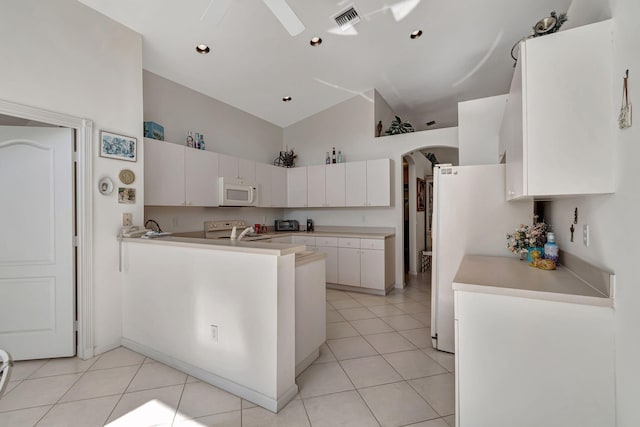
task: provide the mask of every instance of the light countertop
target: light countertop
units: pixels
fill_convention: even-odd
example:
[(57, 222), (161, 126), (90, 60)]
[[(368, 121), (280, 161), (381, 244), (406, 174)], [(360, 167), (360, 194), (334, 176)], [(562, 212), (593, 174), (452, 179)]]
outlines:
[(547, 271), (528, 266), (527, 262), (511, 257), (500, 257), (467, 255), (463, 258), (452, 285), (454, 291), (465, 291), (487, 293), (564, 302), (609, 307), (613, 307), (613, 299), (585, 281), (573, 272), (561, 265), (555, 270)]
[(134, 243), (199, 248), (227, 251), (261, 254), (280, 256), (306, 251), (306, 245), (296, 244), (278, 243), (258, 241), (243, 241), (224, 239), (209, 239), (190, 237), (180, 237), (169, 235), (167, 236), (152, 239), (134, 238), (123, 238), (123, 242)]

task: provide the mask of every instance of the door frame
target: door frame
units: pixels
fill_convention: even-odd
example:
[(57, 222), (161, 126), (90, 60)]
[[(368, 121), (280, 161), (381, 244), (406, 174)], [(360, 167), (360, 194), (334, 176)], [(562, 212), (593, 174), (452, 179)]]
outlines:
[(77, 331), (76, 356), (82, 359), (88, 359), (94, 356), (93, 337), (93, 237), (92, 183), (93, 129), (93, 122), (90, 120), (11, 102), (0, 99), (0, 114), (2, 114), (75, 129), (76, 150), (74, 154), (74, 160), (76, 164), (76, 195), (77, 247), (76, 280)]

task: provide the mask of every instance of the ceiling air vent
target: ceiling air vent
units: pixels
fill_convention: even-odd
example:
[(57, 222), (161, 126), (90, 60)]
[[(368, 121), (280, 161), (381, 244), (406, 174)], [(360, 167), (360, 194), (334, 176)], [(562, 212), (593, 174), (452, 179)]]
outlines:
[(339, 27), (343, 31), (351, 27), (360, 22), (360, 16), (353, 5), (347, 9), (339, 14), (334, 18)]

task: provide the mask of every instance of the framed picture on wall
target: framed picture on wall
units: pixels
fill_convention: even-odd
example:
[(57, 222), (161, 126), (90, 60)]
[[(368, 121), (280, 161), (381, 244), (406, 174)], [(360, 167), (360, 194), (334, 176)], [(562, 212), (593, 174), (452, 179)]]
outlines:
[(135, 138), (116, 134), (104, 131), (100, 131), (100, 156), (103, 157), (136, 162), (137, 160), (137, 139)]
[(420, 212), (425, 211), (426, 207), (426, 184), (425, 180), (421, 178), (417, 178), (417, 185), (416, 189), (417, 193), (417, 211)]

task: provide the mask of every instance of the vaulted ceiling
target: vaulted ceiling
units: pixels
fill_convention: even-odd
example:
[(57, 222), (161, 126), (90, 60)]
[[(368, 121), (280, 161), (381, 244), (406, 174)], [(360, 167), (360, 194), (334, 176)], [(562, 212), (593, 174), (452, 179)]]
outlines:
[[(513, 69), (510, 51), (515, 42), (531, 33), (533, 24), (553, 11), (566, 12), (572, 0), (303, 0), (286, 0), (304, 26), (304, 30), (294, 37), (290, 34), (262, 0), (79, 0), (87, 5), (140, 33), (143, 37), (143, 65), (145, 69), (250, 113), (282, 127), (289, 125), (372, 88), (376, 88), (398, 115), (412, 122), (417, 129), (425, 129), (427, 121), (436, 120), (436, 128), (457, 124), (457, 102), (508, 92)], [(353, 4), (362, 20), (346, 32), (339, 29), (333, 18)], [(208, 55), (198, 54), (194, 48), (203, 42), (212, 49)], [(308, 43), (313, 36), (322, 37), (323, 43), (315, 48)], [(422, 37), (411, 39), (410, 32), (422, 29)], [(292, 96), (292, 102), (282, 102), (283, 96)]]

